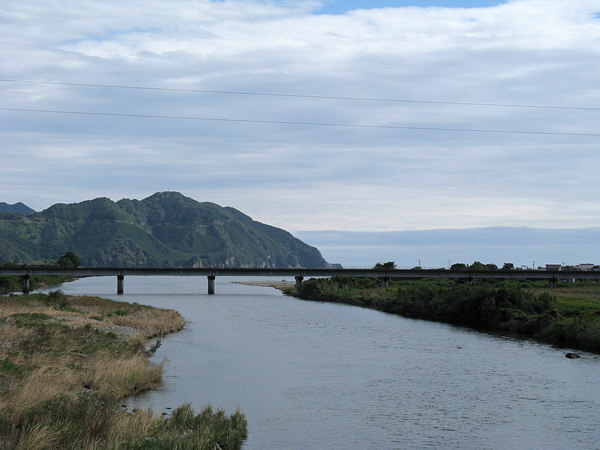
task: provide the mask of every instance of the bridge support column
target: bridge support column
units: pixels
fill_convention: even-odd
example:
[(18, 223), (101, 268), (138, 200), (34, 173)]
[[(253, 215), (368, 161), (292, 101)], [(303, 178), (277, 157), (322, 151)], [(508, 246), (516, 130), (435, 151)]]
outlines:
[(117, 294), (123, 294), (124, 292), (124, 275), (118, 275), (117, 278)]
[(300, 289), (302, 282), (304, 278), (303, 276), (299, 275), (297, 276), (295, 276), (296, 284), (296, 289)]
[(381, 287), (383, 288), (387, 288), (389, 285), (389, 278), (387, 277), (383, 278), (381, 278)]
[(213, 275), (210, 275), (206, 278), (208, 278), (208, 293), (209, 295), (213, 295), (215, 292), (215, 278), (217, 278)]
[(557, 279), (555, 278), (551, 278), (553, 279), (549, 279), (549, 284), (550, 288), (556, 288), (557, 286)]
[(28, 294), (30, 291), (30, 276), (28, 275), (26, 275), (22, 277), (22, 291), (24, 294)]

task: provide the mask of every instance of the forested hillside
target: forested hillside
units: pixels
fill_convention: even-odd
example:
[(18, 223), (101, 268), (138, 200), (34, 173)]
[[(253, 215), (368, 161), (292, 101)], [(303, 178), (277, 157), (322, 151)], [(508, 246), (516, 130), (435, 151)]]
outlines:
[(74, 251), (85, 266), (114, 266), (257, 267), (323, 267), (327, 264), (317, 249), (306, 244), (285, 231), (253, 220), (236, 209), (207, 202), (199, 202), (176, 192), (160, 192), (142, 200), (122, 199), (116, 203), (105, 197), (73, 204), (56, 204), (43, 211), (27, 215), (15, 214), (0, 215), (0, 262), (27, 262), (54, 261), (67, 251)]

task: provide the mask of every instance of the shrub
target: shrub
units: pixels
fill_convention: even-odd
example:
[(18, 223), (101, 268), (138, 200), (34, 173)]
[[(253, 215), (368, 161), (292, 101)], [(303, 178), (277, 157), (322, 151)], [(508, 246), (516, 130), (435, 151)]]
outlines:
[(300, 298), (309, 299), (319, 300), (324, 292), (320, 279), (309, 279), (301, 284), (300, 288), (298, 290), (298, 295)]
[(69, 307), (68, 297), (60, 290), (56, 290), (48, 293), (46, 303), (55, 307), (62, 310)]

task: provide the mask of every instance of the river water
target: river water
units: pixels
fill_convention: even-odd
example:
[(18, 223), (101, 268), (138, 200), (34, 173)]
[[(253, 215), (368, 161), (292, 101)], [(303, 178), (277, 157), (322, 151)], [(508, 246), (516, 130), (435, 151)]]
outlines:
[(448, 325), (410, 319), (345, 305), (311, 302), (284, 296), (277, 289), (234, 284), (230, 278), (216, 278), (216, 295), (206, 295), (206, 278), (184, 277), (126, 277), (124, 295), (117, 296), (115, 277), (89, 278), (62, 285), (64, 293), (94, 295), (178, 310), (189, 321), (184, 331), (165, 337), (153, 360), (168, 360), (163, 387), (127, 400), (129, 408), (151, 408), (158, 413), (189, 402), (197, 412), (208, 403), (231, 414), (238, 405), (248, 418), (249, 436), (244, 449), (367, 448), (600, 448), (600, 357), (582, 352), (579, 360), (566, 359), (564, 351), (536, 343), (492, 336)]

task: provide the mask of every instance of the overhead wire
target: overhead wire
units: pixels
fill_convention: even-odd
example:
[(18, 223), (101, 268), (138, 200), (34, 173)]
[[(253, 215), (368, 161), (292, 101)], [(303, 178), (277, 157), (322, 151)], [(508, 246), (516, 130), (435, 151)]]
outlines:
[(562, 132), (537, 131), (521, 130), (502, 130), (467, 128), (453, 128), (420, 126), (400, 125), (382, 125), (315, 122), (273, 120), (224, 118), (214, 117), (186, 116), (142, 114), (115, 113), (111, 112), (79, 111), (46, 109), (12, 108), (0, 107), (0, 111), (24, 112), (94, 116), (138, 118), (178, 120), (211, 121), (263, 124), (294, 125), (355, 128), (390, 129), (464, 132), (506, 134), (537, 135), (563, 136), (600, 137), (600, 133)]
[(600, 111), (600, 107), (567, 106), (557, 105), (540, 105), (524, 104), (502, 103), (489, 103), (477, 102), (432, 100), (365, 97), (349, 96), (339, 96), (308, 94), (246, 91), (224, 90), (194, 89), (157, 87), (150, 87), (126, 85), (99, 84), (95, 83), (62, 82), (34, 80), (0, 79), (0, 82), (8, 83), (36, 84), (83, 87), (140, 90), (173, 92), (211, 94), (220, 94), (254, 96), (287, 97), (296, 98), (319, 99), (377, 102), (416, 103), (450, 105), (521, 108), (540, 109), (575, 110), (590, 111)]
[[(296, 125), (330, 127), (416, 130), (508, 134), (600, 137), (600, 133), (518, 130), (506, 130), (450, 127), (439, 127), (404, 125), (375, 125), (371, 124), (292, 121), (256, 119), (183, 116), (148, 114), (134, 114), (110, 112), (82, 111), (47, 109), (17, 108), (0, 107), (0, 111), (27, 112), (39, 113), (138, 118), (180, 120), (213, 121), (262, 124)], [(0, 79), (0, 82), (68, 86), (154, 91), (242, 95), (342, 100), (355, 101), (412, 103), (497, 107), (573, 110), (600, 111), (598, 107), (585, 107), (546, 105), (535, 105), (467, 102), (382, 98), (339, 96), (311, 95), (290, 93), (279, 93), (175, 88), (152, 87), (87, 83), (63, 82), (36, 80)]]

